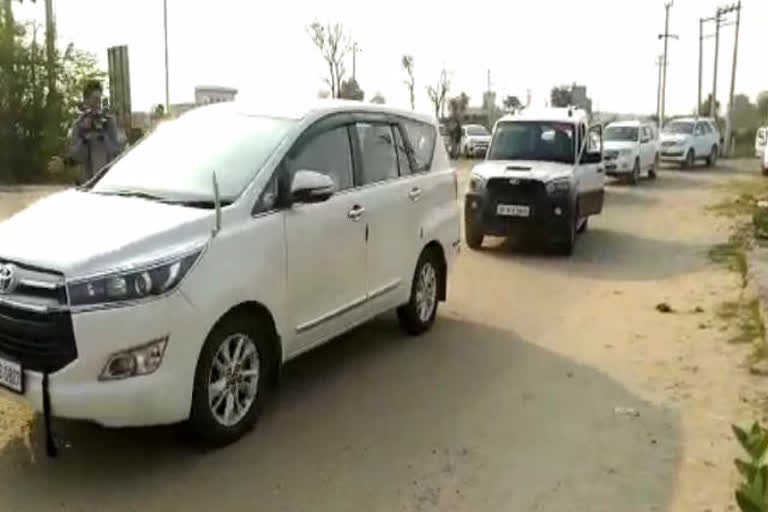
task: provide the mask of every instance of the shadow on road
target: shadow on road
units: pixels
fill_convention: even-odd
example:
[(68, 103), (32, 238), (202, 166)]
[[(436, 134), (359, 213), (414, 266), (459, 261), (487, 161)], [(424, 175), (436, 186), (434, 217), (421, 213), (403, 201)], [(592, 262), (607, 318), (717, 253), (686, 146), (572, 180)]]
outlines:
[[(0, 496), (5, 510), (253, 510), (257, 503), (260, 510), (477, 510), (591, 510), (597, 502), (604, 510), (664, 510), (672, 497), (681, 451), (681, 432), (677, 414), (644, 402), (603, 374), (521, 340), (516, 334), (441, 316), (432, 332), (420, 339), (401, 336), (389, 314), (291, 363), (286, 369), (283, 388), (254, 431), (239, 442), (219, 451), (201, 452), (179, 439), (173, 428), (110, 430), (75, 422), (56, 421), (57, 432), (68, 445), (58, 460), (47, 460), (36, 442), (33, 463), (23, 443), (13, 444), (0, 453)], [(615, 406), (636, 408), (640, 417), (615, 415)]]
[(710, 245), (696, 245), (676, 241), (656, 239), (616, 230), (600, 228), (591, 228), (588, 232), (579, 236), (574, 253), (569, 257), (562, 256), (543, 244), (522, 244), (512, 239), (505, 240), (497, 245), (486, 244), (482, 252), (497, 258), (517, 258), (527, 265), (550, 271), (558, 271), (569, 275), (610, 280), (654, 280), (696, 271), (706, 267), (709, 263), (705, 257)]

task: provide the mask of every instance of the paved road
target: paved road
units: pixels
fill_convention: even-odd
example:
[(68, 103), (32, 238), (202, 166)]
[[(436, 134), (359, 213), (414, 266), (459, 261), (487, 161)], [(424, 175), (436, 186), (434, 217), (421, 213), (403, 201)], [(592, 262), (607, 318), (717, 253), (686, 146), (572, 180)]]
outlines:
[[(57, 422), (56, 429), (67, 445), (58, 461), (45, 460), (34, 432), (32, 449), (16, 441), (0, 452), (0, 510), (80, 510), (451, 511), (588, 511), (695, 510), (679, 504), (679, 476), (685, 455), (685, 430), (679, 411), (654, 398), (653, 378), (636, 369), (644, 349), (604, 356), (656, 318), (657, 312), (631, 312), (639, 302), (650, 311), (659, 286), (668, 286), (662, 295), (674, 297), (675, 283), (707, 268), (706, 248), (723, 237), (700, 218), (713, 189), (738, 171), (722, 169), (694, 172), (664, 171), (656, 183), (609, 187), (604, 215), (594, 220), (570, 259), (518, 249), (493, 239), (482, 252), (464, 251), (451, 282), (449, 298), (432, 333), (417, 339), (402, 336), (392, 315), (386, 315), (288, 365), (281, 391), (253, 432), (239, 443), (218, 451), (202, 452), (189, 447), (174, 428), (107, 430), (81, 423)], [(617, 405), (642, 411), (638, 418), (615, 414)]]

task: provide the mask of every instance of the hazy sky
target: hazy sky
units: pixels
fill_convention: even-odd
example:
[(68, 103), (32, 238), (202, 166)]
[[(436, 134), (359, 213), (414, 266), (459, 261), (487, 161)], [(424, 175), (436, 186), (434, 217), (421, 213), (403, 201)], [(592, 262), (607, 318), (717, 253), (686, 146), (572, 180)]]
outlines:
[[(499, 95), (516, 94), (524, 102), (527, 89), (532, 91), (533, 103), (542, 106), (552, 85), (576, 81), (586, 85), (597, 109), (609, 111), (653, 113), (656, 109), (657, 59), (663, 48), (657, 36), (664, 28), (664, 0), (568, 0), (441, 2), (422, 0), (394, 0), (376, 3), (354, 0), (279, 1), (266, 3), (249, 0), (168, 0), (171, 103), (192, 101), (195, 84), (229, 85), (240, 89), (242, 96), (316, 96), (323, 83), (325, 67), (304, 28), (313, 20), (342, 22), (363, 51), (358, 54), (357, 75), (368, 99), (379, 90), (391, 105), (406, 106), (408, 99), (399, 62), (403, 53), (413, 54), (416, 63), (417, 109), (429, 110), (425, 86), (436, 81), (443, 65), (452, 75), (452, 95), (465, 90), (474, 105), (480, 103), (490, 69), (492, 87)], [(127, 43), (130, 53), (134, 110), (147, 110), (164, 99), (162, 0), (54, 0), (60, 40), (97, 53), (106, 68), (106, 47)], [(712, 16), (719, 0), (676, 0), (671, 11), (670, 32), (680, 35), (679, 41), (670, 41), (667, 108), (669, 114), (687, 113), (695, 107), (698, 70), (698, 18)], [(744, 0), (736, 91), (754, 95), (768, 88), (768, 0)], [(730, 83), (734, 26), (722, 28), (718, 97), (725, 105)], [(712, 88), (714, 39), (705, 41), (704, 98)], [(43, 3), (15, 6), (18, 18), (43, 18)]]

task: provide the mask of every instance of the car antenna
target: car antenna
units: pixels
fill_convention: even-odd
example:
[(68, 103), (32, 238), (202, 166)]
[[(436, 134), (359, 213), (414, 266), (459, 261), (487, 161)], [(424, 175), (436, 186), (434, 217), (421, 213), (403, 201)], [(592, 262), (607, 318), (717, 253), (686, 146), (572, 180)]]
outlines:
[(219, 187), (215, 171), (213, 171), (212, 176), (213, 194), (215, 213), (215, 226), (211, 234), (211, 237), (214, 238), (218, 233), (221, 229), (221, 204), (219, 191)]

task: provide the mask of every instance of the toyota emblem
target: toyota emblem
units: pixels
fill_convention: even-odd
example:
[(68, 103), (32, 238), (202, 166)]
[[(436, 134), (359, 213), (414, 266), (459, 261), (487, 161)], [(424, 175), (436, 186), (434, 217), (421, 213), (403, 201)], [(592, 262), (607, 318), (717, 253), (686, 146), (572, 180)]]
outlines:
[(509, 179), (508, 183), (511, 185), (518, 185), (520, 182), (520, 180), (515, 178), (511, 178), (513, 179)]
[(18, 284), (18, 279), (15, 266), (11, 264), (0, 264), (0, 295), (6, 295), (14, 292)]

